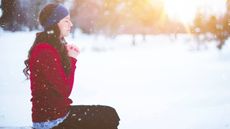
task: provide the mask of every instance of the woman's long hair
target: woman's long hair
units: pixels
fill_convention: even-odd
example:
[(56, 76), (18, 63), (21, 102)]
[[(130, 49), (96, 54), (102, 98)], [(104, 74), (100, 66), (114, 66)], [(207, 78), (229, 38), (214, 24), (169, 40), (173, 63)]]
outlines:
[[(29, 70), (30, 72), (29, 64), (29, 60), (32, 49), (38, 44), (43, 43), (47, 43), (53, 46), (57, 50), (61, 57), (61, 62), (66, 74), (69, 74), (71, 65), (70, 62), (70, 60), (68, 56), (67, 50), (65, 46), (67, 44), (64, 38), (61, 39), (60, 36), (60, 30), (57, 24), (56, 24), (47, 28), (42, 32), (38, 33), (34, 42), (29, 51), (28, 56), (28, 60), (27, 58), (24, 62), (26, 66), (23, 71), (28, 80), (30, 75)], [(39, 18), (41, 25), (44, 25), (44, 23), (51, 14), (53, 10), (57, 7), (57, 4), (48, 4), (41, 12)]]

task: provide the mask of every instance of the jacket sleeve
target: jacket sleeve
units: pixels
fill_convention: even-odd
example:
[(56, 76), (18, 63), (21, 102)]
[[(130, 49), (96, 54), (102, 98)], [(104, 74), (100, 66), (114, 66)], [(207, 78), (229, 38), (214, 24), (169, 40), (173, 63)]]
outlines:
[(39, 54), (37, 57), (37, 58), (40, 62), (39, 63), (41, 66), (43, 75), (51, 85), (50, 89), (51, 88), (52, 88), (57, 91), (57, 92), (63, 96), (69, 96), (71, 92), (73, 86), (74, 78), (74, 73), (76, 66), (75, 67), (76, 59), (72, 59), (70, 56), (71, 66), (71, 70), (68, 76), (67, 74), (66, 74), (63, 67), (61, 62), (60, 57), (57, 52), (57, 51), (50, 49), (43, 49)]
[[(70, 57), (71, 67), (70, 73), (69, 73), (68, 77), (70, 89), (71, 92), (73, 87), (74, 82), (74, 78), (76, 66), (77, 59), (76, 59), (72, 57)], [(70, 94), (70, 93), (69, 92), (69, 94)]]

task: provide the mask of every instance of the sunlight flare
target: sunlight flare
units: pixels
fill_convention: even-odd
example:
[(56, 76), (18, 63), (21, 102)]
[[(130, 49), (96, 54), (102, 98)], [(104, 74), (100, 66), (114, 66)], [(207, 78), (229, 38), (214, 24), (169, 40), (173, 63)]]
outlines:
[[(204, 13), (211, 14), (223, 14), (225, 11), (225, 6), (226, 0), (159, 0), (163, 2), (164, 2), (164, 6), (166, 14), (168, 14), (168, 15), (170, 18), (178, 20), (184, 23), (191, 23), (193, 20), (195, 16), (198, 9), (203, 11)], [(153, 1), (157, 1), (155, 0), (150, 0)]]

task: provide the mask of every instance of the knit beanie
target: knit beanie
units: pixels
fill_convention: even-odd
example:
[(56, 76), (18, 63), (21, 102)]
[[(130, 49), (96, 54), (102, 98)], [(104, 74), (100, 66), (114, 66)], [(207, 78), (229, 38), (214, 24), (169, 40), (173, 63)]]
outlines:
[(64, 5), (58, 4), (56, 8), (55, 7), (51, 14), (47, 19), (42, 25), (44, 28), (47, 28), (53, 25), (58, 23), (60, 20), (69, 15), (69, 14), (68, 10), (63, 6)]

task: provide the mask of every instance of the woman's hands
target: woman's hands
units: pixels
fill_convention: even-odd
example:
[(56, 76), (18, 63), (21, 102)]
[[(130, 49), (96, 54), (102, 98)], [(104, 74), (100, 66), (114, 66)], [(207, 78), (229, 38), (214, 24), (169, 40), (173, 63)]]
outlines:
[(74, 58), (77, 59), (77, 57), (80, 53), (79, 48), (75, 45), (71, 44), (67, 44), (66, 46), (68, 53), (69, 56)]

